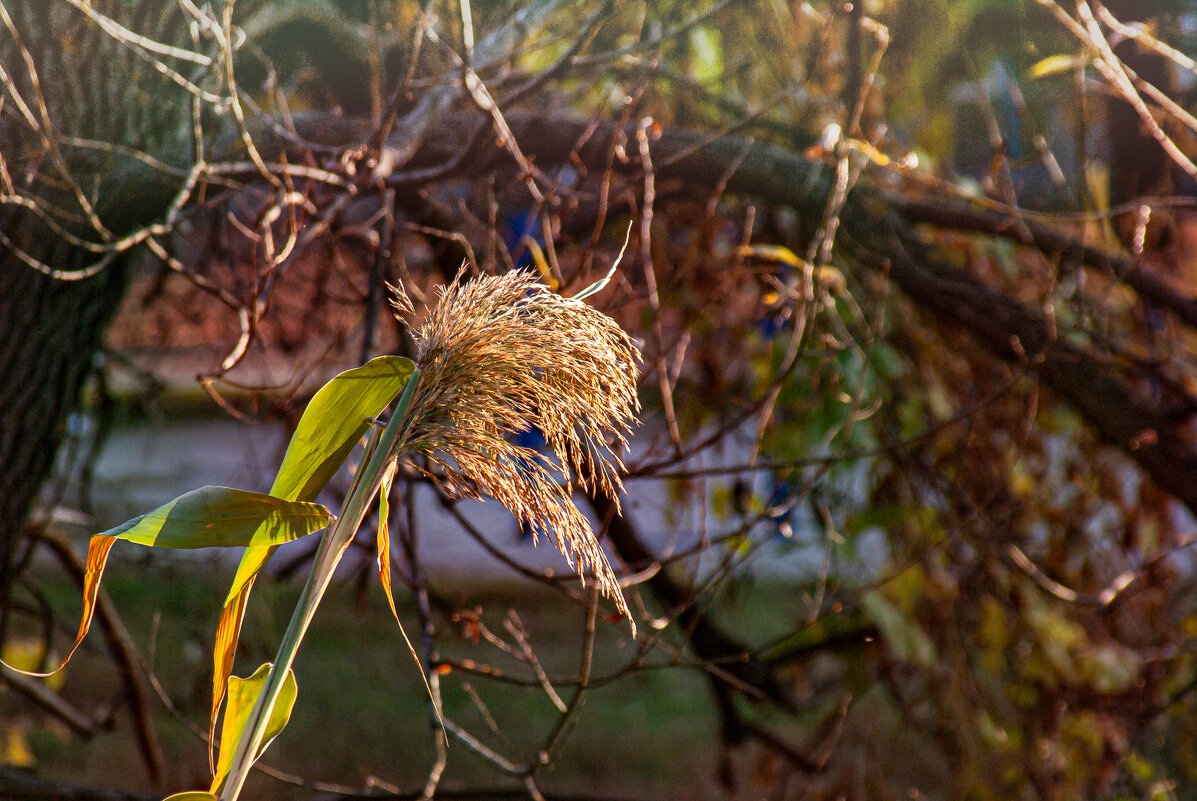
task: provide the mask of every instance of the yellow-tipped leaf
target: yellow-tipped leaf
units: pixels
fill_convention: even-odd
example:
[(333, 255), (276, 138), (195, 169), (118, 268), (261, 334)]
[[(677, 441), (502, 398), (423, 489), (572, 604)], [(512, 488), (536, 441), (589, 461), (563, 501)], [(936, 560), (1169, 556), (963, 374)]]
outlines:
[(284, 500), (270, 495), (223, 487), (207, 486), (182, 495), (150, 512), (91, 538), (85, 566), (83, 605), (80, 624), (74, 644), (60, 665), (48, 673), (18, 671), (27, 675), (43, 677), (52, 675), (65, 667), (88, 632), (93, 617), (101, 579), (111, 548), (118, 539), (149, 546), (185, 549), (208, 547), (226, 547), (262, 544), (276, 545), (302, 537), (328, 525), (332, 517), (326, 508), (318, 504)]
[[(313, 501), (335, 474), (367, 429), (370, 420), (381, 414), (405, 386), (413, 371), (413, 363), (405, 358), (385, 355), (339, 374), (318, 390), (306, 408), (291, 439), (271, 489), (271, 495), (295, 501)], [(214, 732), (227, 681), (230, 673), (248, 598), (255, 578), (277, 549), (272, 545), (248, 547), (242, 556), (219, 621), (213, 655), (214, 668), (210, 734)]]

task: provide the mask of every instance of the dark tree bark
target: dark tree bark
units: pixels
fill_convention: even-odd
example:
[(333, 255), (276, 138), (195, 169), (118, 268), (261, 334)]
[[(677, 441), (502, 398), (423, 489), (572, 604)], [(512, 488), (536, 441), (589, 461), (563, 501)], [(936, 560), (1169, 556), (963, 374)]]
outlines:
[[(145, 101), (149, 67), (67, 4), (5, 3), (5, 24), (0, 27), (0, 62), (5, 68), (4, 113), (0, 115), (0, 193), (16, 192), (82, 241), (102, 242), (68, 179), (75, 178), (79, 195), (87, 195), (103, 225), (117, 236), (161, 216), (179, 179), (165, 176), (119, 151), (122, 145), (162, 142), (179, 128), (171, 112)], [(0, 233), (12, 247), (0, 242), (0, 642), (4, 636), (13, 565), (21, 526), (53, 463), (54, 456), (106, 328), (121, 300), (127, 279), (125, 258), (116, 258), (94, 277), (77, 281), (54, 280), (25, 261), (34, 260), (49, 269), (68, 273), (96, 263), (103, 255), (71, 245), (28, 208), (6, 200), (0, 207)], [(139, 23), (186, 34), (181, 9), (141, 9)], [(78, 148), (64, 143), (67, 135), (113, 143), (113, 150)]]
[[(5, 253), (0, 260), (0, 401), (0, 546), (3, 556), (0, 562), (0, 622), (3, 618), (12, 584), (10, 574), (19, 532), (31, 504), (52, 467), (55, 453), (64, 435), (67, 417), (77, 404), (82, 386), (102, 340), (103, 332), (118, 307), (127, 280), (124, 264), (115, 264), (91, 278), (71, 282), (54, 280)], [(49, 264), (72, 266), (77, 256), (49, 239), (43, 248), (31, 249), (34, 255)]]

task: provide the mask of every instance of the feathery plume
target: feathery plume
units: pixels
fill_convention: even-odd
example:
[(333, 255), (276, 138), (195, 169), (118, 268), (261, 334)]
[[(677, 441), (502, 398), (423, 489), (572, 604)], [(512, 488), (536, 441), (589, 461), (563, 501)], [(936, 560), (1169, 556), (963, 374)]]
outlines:
[[(636, 390), (638, 351), (626, 333), (612, 319), (578, 299), (562, 297), (548, 290), (529, 272), (515, 271), (499, 276), (485, 276), (445, 286), (426, 323), (413, 331), (420, 373), (408, 410), (408, 421), (396, 450), (425, 456), (436, 479), (449, 490), (465, 497), (491, 496), (503, 504), (535, 533), (546, 533), (580, 575), (593, 572), (601, 588), (624, 614), (630, 614), (616, 577), (589, 524), (570, 497), (574, 487), (608, 494), (619, 503), (621, 462), (616, 451), (623, 447), (639, 406)], [(556, 464), (537, 451), (511, 443), (510, 436), (534, 427), (542, 431)], [(410, 310), (410, 300), (397, 288), (396, 310)], [(554, 466), (564, 475), (562, 482), (553, 477)]]

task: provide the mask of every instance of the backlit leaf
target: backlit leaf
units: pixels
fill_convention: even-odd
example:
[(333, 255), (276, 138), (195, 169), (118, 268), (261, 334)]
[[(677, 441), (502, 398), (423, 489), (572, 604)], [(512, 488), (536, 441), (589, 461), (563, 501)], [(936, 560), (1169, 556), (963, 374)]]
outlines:
[[(228, 702), (221, 731), (220, 753), (216, 772), (210, 792), (217, 792), (229, 771), (240, 740), (244, 733), (250, 715), (261, 691), (269, 678), (272, 663), (264, 663), (251, 677), (244, 679), (231, 675), (228, 681)], [(262, 754), (277, 735), (287, 724), (297, 696), (297, 686), (293, 671), (288, 670), (282, 689), (271, 712), (260, 748), (254, 756), (254, 761)]]
[[(214, 775), (216, 770), (215, 753), (215, 730), (221, 704), (224, 698), (226, 682), (231, 673), (240, 631), (244, 618), (248, 600), (255, 576), (251, 577), (232, 598), (227, 600), (222, 610), (215, 637), (213, 656), (214, 661), (213, 684), (209, 731), (209, 766)], [(254, 548), (255, 551), (272, 550), (268, 548)]]
[(757, 258), (781, 263), (796, 268), (804, 268), (806, 263), (789, 249), (782, 246), (772, 245), (751, 245), (736, 247), (736, 255)]
[(705, 26), (697, 26), (690, 31), (691, 59), (691, 73), (693, 78), (700, 83), (712, 88), (723, 75), (724, 63), (720, 33), (717, 29)]
[[(363, 365), (340, 373), (317, 391), (305, 410), (291, 439), (271, 489), (271, 495), (293, 501), (313, 501), (341, 466), (369, 425), (368, 420), (382, 413), (407, 383), (414, 366), (409, 359), (387, 355), (375, 358)], [(230, 673), (248, 598), (254, 579), (276, 550), (272, 545), (254, 546), (245, 549), (222, 611), (213, 653), (214, 667), (210, 733), (214, 733), (226, 682)]]
[(250, 546), (243, 553), (229, 593), (222, 609), (217, 629), (213, 652), (213, 691), (209, 730), (209, 756), (210, 768), (215, 771), (214, 751), (215, 729), (227, 681), (230, 675), (249, 596), (258, 573), (273, 554), (278, 546)]
[(102, 534), (148, 546), (183, 549), (221, 547), (276, 545), (297, 539), (326, 526), (332, 520), (328, 510), (319, 504), (286, 500), (272, 495), (218, 486), (207, 486), (184, 494), (150, 512)]
[[(390, 562), (390, 547), (388, 527), (389, 513), (389, 495), (397, 465), (393, 460), (385, 468), (382, 475), (379, 499), (379, 516), (377, 536), (377, 557), (380, 580), (391, 610), (397, 622), (399, 621), (392, 593)], [(412, 654), (416, 654), (413, 647)]]
[(271, 490), (273, 496), (295, 500), (313, 500), (338, 470), (367, 428), (369, 419), (381, 414), (404, 387), (413, 370), (413, 364), (409, 359), (392, 356), (380, 356), (359, 367), (340, 373), (321, 388), (310, 401), (291, 439)]
[(1087, 60), (1082, 56), (1071, 54), (1057, 54), (1043, 59), (1031, 66), (1027, 72), (1027, 80), (1034, 80), (1074, 69), (1085, 64)]
[(87, 633), (93, 617), (101, 578), (111, 548), (117, 538), (104, 534), (91, 537), (85, 567), (83, 598), (83, 608), (80, 625), (73, 646), (58, 667), (48, 672), (37, 672), (22, 670), (7, 663), (3, 663), (11, 669), (29, 676), (45, 678), (51, 676), (65, 668)]
[(6, 727), (0, 730), (0, 766), (4, 766), (23, 769), (32, 768), (36, 765), (36, 759), (30, 747), (25, 731), (25, 727), (17, 723), (9, 723)]
[(30, 676), (46, 677), (58, 672), (68, 663), (90, 628), (101, 579), (112, 545), (119, 539), (150, 546), (184, 549), (219, 546), (276, 545), (299, 538), (328, 525), (331, 516), (326, 508), (318, 504), (283, 500), (270, 495), (223, 487), (208, 486), (185, 494), (150, 512), (91, 538), (85, 566), (82, 615), (75, 642), (63, 662), (51, 672), (39, 673), (11, 668)]
[(850, 139), (847, 145), (852, 149), (863, 154), (873, 162), (881, 166), (888, 166), (892, 163), (890, 158), (868, 142), (862, 140)]
[(390, 565), (390, 545), (388, 528), (389, 512), (389, 495), (397, 466), (396, 461), (391, 461), (383, 471), (379, 500), (379, 519), (377, 540), (379, 573), (382, 586), (390, 608), (405, 642), (421, 676), (443, 730), (443, 721), (440, 708), (432, 691), (420, 660), (399, 618), (393, 598)]

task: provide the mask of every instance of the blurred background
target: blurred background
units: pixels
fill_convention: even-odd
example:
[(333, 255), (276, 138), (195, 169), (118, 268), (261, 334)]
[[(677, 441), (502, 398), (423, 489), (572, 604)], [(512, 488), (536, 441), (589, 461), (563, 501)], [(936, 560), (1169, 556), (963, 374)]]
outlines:
[[(299, 655), (297, 708), (243, 797), (944, 799), (1197, 798), (1197, 559), (1197, 118), (1197, 3), (1175, 0), (589, 1), (0, 0), (0, 655), (24, 670), (56, 666), (76, 631), (87, 538), (206, 483), (266, 491), (303, 407), (323, 381), (380, 353), (411, 354), (411, 335), (392, 310), (390, 285), (403, 285), (419, 318), (454, 276), (531, 269), (553, 290), (571, 296), (619, 265), (605, 290), (585, 299), (623, 324), (642, 350), (640, 423), (624, 456), (625, 498), (576, 494), (625, 586), (638, 634), (555, 551), (493, 502), (447, 497), (412, 463), (399, 469), (390, 522), (400, 617), (417, 651), (412, 657), (379, 590), (372, 529), (354, 546)], [(139, 800), (206, 786), (213, 634), (239, 554), (150, 550), (122, 542), (113, 551), (91, 636), (65, 672), (40, 681), (0, 667), (0, 797)], [(272, 658), (316, 547), (311, 536), (279, 551), (249, 604), (235, 673)], [(348, 470), (321, 497), (334, 511), (350, 485)], [(420, 670), (443, 700), (445, 746)]]

